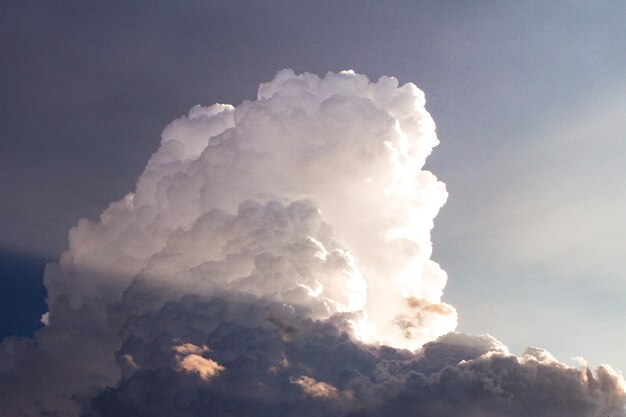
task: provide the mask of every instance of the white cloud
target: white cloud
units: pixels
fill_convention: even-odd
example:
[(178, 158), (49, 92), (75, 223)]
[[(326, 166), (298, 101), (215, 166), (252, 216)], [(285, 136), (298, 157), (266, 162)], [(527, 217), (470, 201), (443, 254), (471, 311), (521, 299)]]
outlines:
[[(314, 315), (325, 318), (336, 312), (364, 311), (369, 324), (357, 323), (357, 329), (367, 329), (369, 339), (414, 349), (457, 326), (454, 307), (440, 303), (447, 276), (431, 258), (430, 230), (437, 212), (448, 197), (444, 185), (421, 167), (437, 142), (434, 123), (424, 107), (424, 94), (412, 84), (399, 85), (395, 78), (383, 77), (375, 84), (362, 75), (347, 71), (320, 78), (311, 74), (298, 75), (284, 69), (271, 82), (260, 85), (257, 101), (246, 101), (236, 107), (219, 103), (208, 107), (197, 106), (165, 128), (160, 149), (153, 155), (133, 192), (108, 207), (96, 223), (83, 220), (70, 233), (70, 247), (57, 266), (49, 269), (45, 277), (51, 304), (64, 295), (75, 309), (84, 303), (102, 308), (120, 300), (127, 287), (139, 279), (164, 282), (176, 294), (187, 292), (210, 294), (220, 290), (242, 291), (309, 307)], [(408, 300), (414, 300), (429, 308), (415, 309)]]

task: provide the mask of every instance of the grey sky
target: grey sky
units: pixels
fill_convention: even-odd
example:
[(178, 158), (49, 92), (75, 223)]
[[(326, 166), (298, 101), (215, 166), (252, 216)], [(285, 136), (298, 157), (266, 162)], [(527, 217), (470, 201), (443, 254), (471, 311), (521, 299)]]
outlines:
[(437, 219), (433, 234), (435, 258), (450, 275), (444, 298), (459, 309), (461, 331), (492, 334), (517, 352), (527, 345), (545, 346), (563, 361), (574, 355), (586, 356), (592, 363), (607, 362), (626, 370), (620, 347), (624, 342), (626, 307), (626, 46), (626, 3), (620, 1), (558, 2), (372, 2), (368, 1), (168, 2), (7, 2), (0, 5), (0, 91), (1, 97), (0, 248), (53, 258), (66, 247), (67, 231), (81, 217), (93, 218), (111, 201), (130, 191), (152, 152), (156, 150), (163, 127), (197, 103), (225, 102), (235, 104), (255, 95), (257, 85), (285, 67), (322, 74), (350, 67), (375, 79), (384, 74), (415, 83), (427, 93), (427, 105), (437, 124), (441, 143), (426, 165), (449, 186), (450, 198)]

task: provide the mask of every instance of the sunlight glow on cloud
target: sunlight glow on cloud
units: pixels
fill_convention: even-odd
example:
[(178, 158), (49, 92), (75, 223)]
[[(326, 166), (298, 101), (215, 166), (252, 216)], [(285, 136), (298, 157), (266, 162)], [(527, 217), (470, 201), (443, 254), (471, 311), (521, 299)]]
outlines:
[(185, 372), (196, 373), (202, 380), (207, 381), (221, 372), (225, 370), (225, 368), (214, 361), (203, 357), (202, 355), (211, 351), (205, 346), (199, 347), (190, 343), (187, 343), (182, 345), (177, 346), (173, 349), (176, 354), (177, 369)]
[(333, 387), (333, 386), (323, 382), (319, 382), (312, 378), (305, 376), (300, 377), (291, 381), (291, 382), (296, 385), (300, 386), (304, 393), (310, 396), (315, 397), (336, 397), (339, 395), (337, 389)]

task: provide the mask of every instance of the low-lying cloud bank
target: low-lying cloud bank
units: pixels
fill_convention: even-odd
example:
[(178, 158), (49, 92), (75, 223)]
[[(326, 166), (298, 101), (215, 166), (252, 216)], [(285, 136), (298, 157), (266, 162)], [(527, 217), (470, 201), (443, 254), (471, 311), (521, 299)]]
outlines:
[[(125, 375), (118, 386), (104, 390), (92, 400), (87, 415), (92, 416), (370, 416), (412, 415), (417, 416), (585, 416), (623, 415), (624, 393), (622, 380), (609, 367), (601, 367), (593, 374), (587, 369), (573, 369), (554, 360), (542, 349), (530, 349), (520, 357), (513, 356), (496, 340), (488, 336), (472, 336), (452, 332), (426, 345), (418, 353), (359, 342), (352, 335), (349, 324), (343, 316), (321, 321), (302, 318), (289, 306), (259, 303), (258, 299), (225, 296), (207, 301), (189, 295), (180, 301), (168, 303), (157, 312), (134, 317), (122, 331), (123, 345), (117, 357)], [(223, 372), (211, 378), (183, 371), (177, 365), (176, 352), (182, 346), (194, 346), (210, 363), (219, 364)]]
[(541, 349), (528, 349), (520, 358), (510, 354), (503, 345), (491, 337), (455, 334), (456, 310), (441, 300), (447, 276), (431, 258), (430, 232), (435, 215), (448, 197), (444, 185), (422, 166), (437, 142), (434, 123), (425, 109), (424, 94), (412, 84), (399, 85), (396, 79), (384, 76), (376, 83), (350, 71), (320, 77), (285, 70), (259, 88), (258, 99), (238, 105), (197, 106), (165, 129), (160, 149), (154, 154), (138, 182), (136, 190), (104, 211), (98, 223), (82, 220), (70, 233), (70, 246), (57, 263), (49, 265), (44, 276), (49, 296), (45, 327), (32, 339), (11, 337), (0, 344), (0, 416), (331, 416), (529, 416), (624, 416), (624, 379), (606, 365), (593, 372), (566, 366)]

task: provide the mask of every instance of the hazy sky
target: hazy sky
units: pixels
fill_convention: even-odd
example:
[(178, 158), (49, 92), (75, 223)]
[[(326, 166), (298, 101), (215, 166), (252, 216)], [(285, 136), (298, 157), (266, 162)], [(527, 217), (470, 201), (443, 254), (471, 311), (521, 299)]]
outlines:
[[(441, 141), (426, 166), (447, 184), (450, 197), (434, 223), (434, 257), (450, 276), (443, 298), (458, 309), (461, 332), (492, 334), (517, 352), (529, 345), (545, 347), (564, 362), (573, 356), (585, 356), (593, 365), (604, 361), (626, 371), (626, 361), (621, 352), (626, 321), (626, 35), (626, 3), (620, 1), (556, 2), (378, 2), (362, 1), (174, 2), (4, 2), (0, 6), (0, 111), (2, 147), (0, 153), (0, 239), (3, 288), (9, 288), (33, 270), (15, 267), (14, 254), (20, 253), (20, 264), (35, 268), (41, 258), (55, 259), (67, 245), (67, 230), (82, 217), (94, 219), (107, 204), (132, 190), (151, 153), (157, 149), (163, 127), (195, 104), (233, 103), (255, 96), (258, 83), (270, 80), (278, 69), (287, 68), (321, 74), (351, 68), (374, 79), (390, 74), (423, 89)], [(4, 308), (3, 325), (14, 320)], [(35, 291), (30, 302), (39, 304), (41, 295)]]

